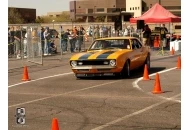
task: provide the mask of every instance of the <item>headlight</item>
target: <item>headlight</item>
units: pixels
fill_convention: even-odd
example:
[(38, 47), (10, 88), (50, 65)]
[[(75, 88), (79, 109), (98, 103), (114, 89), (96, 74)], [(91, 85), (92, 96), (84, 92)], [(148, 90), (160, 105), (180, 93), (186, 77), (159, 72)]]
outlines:
[(116, 60), (110, 60), (110, 65), (112, 66), (116, 66)]
[(77, 61), (71, 61), (71, 65), (72, 67), (76, 67), (77, 65)]

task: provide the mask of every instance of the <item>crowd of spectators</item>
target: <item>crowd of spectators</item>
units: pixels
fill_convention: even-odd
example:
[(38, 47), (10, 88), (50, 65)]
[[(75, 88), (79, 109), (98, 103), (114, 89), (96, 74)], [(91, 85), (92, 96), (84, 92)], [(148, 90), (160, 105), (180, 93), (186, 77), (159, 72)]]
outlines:
[[(21, 59), (21, 53), (23, 50), (23, 57), (27, 59), (27, 48), (28, 44), (27, 42), (29, 38), (31, 38), (33, 43), (37, 43), (36, 46), (41, 52), (43, 56), (51, 55), (53, 53), (57, 53), (57, 47), (55, 43), (55, 38), (51, 33), (49, 27), (41, 27), (40, 31), (37, 29), (25, 28), (25, 32), (20, 26), (15, 27), (17, 28), (11, 27), (8, 28), (8, 55), (10, 56), (15, 54), (17, 59)], [(86, 39), (83, 39), (88, 35), (89, 37), (93, 37), (95, 39), (104, 37), (119, 36), (132, 36), (139, 37), (138, 33), (139, 33), (137, 29), (133, 28), (134, 27), (130, 25), (126, 26), (116, 34), (117, 32), (113, 26), (96, 25), (90, 26), (85, 30), (83, 26), (81, 25), (77, 27), (75, 26), (71, 29), (66, 29), (66, 31), (61, 31), (60, 35), (55, 36), (60, 39), (60, 48), (62, 53), (72, 52), (81, 52), (81, 47)], [(143, 45), (146, 45), (150, 46), (150, 44), (151, 30), (147, 24), (143, 28), (142, 33), (142, 41)], [(165, 28), (164, 23), (161, 29), (162, 29), (160, 33), (161, 35), (161, 39), (165, 45), (166, 38), (167, 28)], [(30, 36), (32, 37), (27, 37)]]

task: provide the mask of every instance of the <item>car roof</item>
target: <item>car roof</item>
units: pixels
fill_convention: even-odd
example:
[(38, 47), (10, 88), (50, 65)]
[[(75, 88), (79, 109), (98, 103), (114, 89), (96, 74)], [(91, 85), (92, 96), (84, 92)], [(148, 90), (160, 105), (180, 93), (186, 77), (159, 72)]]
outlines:
[(101, 38), (95, 39), (98, 40), (112, 40), (115, 39), (113, 40), (118, 39), (139, 39), (135, 37), (131, 37), (127, 36), (128, 37), (111, 37)]

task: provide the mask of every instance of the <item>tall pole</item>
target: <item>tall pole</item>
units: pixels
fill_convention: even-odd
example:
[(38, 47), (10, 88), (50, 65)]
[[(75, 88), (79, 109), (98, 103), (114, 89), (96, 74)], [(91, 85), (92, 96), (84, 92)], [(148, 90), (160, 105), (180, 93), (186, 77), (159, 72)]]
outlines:
[(73, 20), (71, 18), (72, 28), (73, 30)]
[(93, 9), (94, 12), (94, 14), (93, 19), (95, 23), (95, 13), (96, 11), (95, 10), (96, 6), (94, 6), (94, 11)]
[(159, 4), (161, 5), (161, 0), (159, 0)]
[(54, 28), (54, 21), (56, 20), (52, 20), (53, 26), (53, 30)]

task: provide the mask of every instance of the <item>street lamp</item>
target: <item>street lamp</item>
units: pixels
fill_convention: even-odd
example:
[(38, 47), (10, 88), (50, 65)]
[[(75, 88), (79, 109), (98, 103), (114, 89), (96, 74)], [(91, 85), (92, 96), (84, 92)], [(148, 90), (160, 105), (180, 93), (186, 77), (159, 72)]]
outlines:
[(54, 24), (55, 20), (52, 20), (53, 26), (53, 30), (54, 28)]

